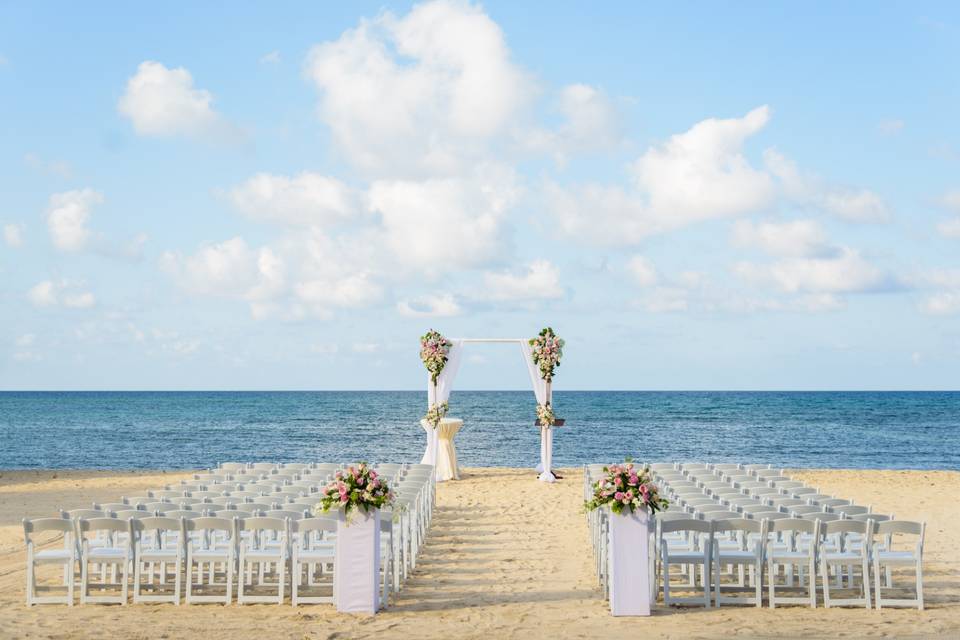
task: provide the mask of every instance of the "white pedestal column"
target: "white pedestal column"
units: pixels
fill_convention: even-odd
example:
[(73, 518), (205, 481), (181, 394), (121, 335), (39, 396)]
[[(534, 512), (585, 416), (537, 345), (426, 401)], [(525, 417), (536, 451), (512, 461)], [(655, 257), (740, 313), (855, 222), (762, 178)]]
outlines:
[(379, 607), (380, 541), (380, 509), (365, 512), (361, 510), (352, 512), (349, 523), (345, 519), (343, 511), (339, 513), (335, 546), (334, 601), (337, 611), (347, 613), (362, 613), (375, 614)]
[(610, 604), (611, 614), (615, 616), (649, 616), (651, 607), (649, 580), (649, 514), (645, 510), (629, 514), (625, 513), (620, 515), (609, 512), (608, 556), (610, 588)]
[(438, 441), (438, 434), (436, 429), (425, 420), (421, 420), (421, 426), (426, 431), (427, 441), (425, 452), (420, 463), (435, 466), (436, 464)]
[(552, 433), (552, 428), (546, 427), (541, 427), (541, 463), (537, 468), (541, 472), (537, 479), (544, 482), (555, 482), (556, 478), (551, 471), (551, 450), (550, 452)]

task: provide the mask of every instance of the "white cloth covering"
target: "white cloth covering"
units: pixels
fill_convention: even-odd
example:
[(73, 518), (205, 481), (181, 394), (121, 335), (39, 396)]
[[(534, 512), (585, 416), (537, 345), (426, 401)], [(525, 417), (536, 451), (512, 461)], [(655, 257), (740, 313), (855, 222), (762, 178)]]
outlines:
[[(538, 404), (542, 405), (552, 402), (552, 391), (551, 386), (541, 376), (538, 366), (534, 363), (530, 344), (526, 341), (521, 341), (520, 344), (522, 353), (531, 381)], [(540, 463), (536, 466), (536, 471), (540, 473), (539, 480), (553, 483), (556, 479), (552, 472), (552, 427), (541, 427)]]
[(452, 388), (452, 384), (457, 374), (462, 359), (463, 347), (463, 339), (453, 339), (451, 348), (448, 353), (448, 358), (446, 363), (438, 378), (436, 388), (434, 386), (428, 372), (428, 409), (436, 403), (448, 402)]
[(611, 512), (609, 516), (608, 538), (609, 542), (608, 563), (610, 586), (610, 602), (611, 614), (615, 616), (650, 616), (649, 555), (649, 516), (646, 510), (617, 515)]
[[(427, 435), (428, 447), (421, 464), (430, 464), (435, 466), (436, 481), (444, 481), (452, 479), (459, 479), (459, 472), (455, 447), (453, 439), (456, 434), (462, 427), (463, 420), (455, 418), (444, 418), (436, 430), (425, 419), (420, 422)], [(429, 454), (434, 457), (428, 459)]]
[(335, 546), (334, 601), (337, 611), (348, 613), (376, 613), (379, 607), (380, 545), (380, 509), (367, 511), (358, 510), (351, 512), (349, 524), (345, 519), (344, 511), (339, 511)]

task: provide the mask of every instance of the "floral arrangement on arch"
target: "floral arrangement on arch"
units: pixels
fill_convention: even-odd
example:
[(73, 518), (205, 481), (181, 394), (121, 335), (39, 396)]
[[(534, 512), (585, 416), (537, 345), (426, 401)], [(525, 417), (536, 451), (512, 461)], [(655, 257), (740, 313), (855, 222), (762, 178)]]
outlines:
[(421, 348), (420, 353), (421, 360), (431, 376), (431, 382), (436, 385), (439, 376), (447, 362), (450, 350), (453, 345), (451, 341), (435, 330), (431, 329), (424, 335), (420, 339)]
[(542, 379), (549, 383), (553, 378), (555, 370), (559, 367), (563, 352), (564, 340), (558, 337), (552, 328), (548, 327), (540, 331), (538, 336), (529, 340), (531, 348), (533, 362), (537, 365)]
[(546, 427), (553, 426), (556, 420), (556, 417), (549, 401), (546, 405), (537, 404), (537, 417), (538, 421), (542, 427)]
[(449, 406), (447, 402), (435, 403), (429, 409), (424, 418), (433, 428), (437, 428), (449, 410)]
[(365, 512), (391, 505), (395, 497), (385, 480), (381, 479), (379, 475), (364, 462), (351, 466), (345, 470), (336, 472), (334, 480), (321, 490), (321, 501), (316, 508), (325, 513), (333, 509), (342, 509), (347, 516), (353, 510), (361, 510)]
[(660, 497), (658, 487), (653, 482), (648, 468), (637, 469), (628, 459), (625, 463), (611, 465), (603, 468), (604, 474), (593, 486), (593, 497), (584, 504), (586, 510), (594, 510), (608, 504), (614, 514), (631, 513), (635, 510), (647, 509), (652, 513), (665, 510), (670, 506), (668, 500)]

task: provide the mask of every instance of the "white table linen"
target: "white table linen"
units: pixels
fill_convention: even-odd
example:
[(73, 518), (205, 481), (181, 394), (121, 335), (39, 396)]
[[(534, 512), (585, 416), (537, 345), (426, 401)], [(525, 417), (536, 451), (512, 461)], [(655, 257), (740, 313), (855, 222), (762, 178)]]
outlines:
[(421, 420), (421, 425), (427, 435), (427, 447), (421, 463), (434, 465), (436, 469), (436, 481), (443, 481), (460, 478), (454, 441), (454, 437), (463, 426), (463, 420), (455, 418), (444, 418), (436, 430), (425, 420)]
[(374, 614), (379, 609), (380, 599), (379, 579), (380, 573), (380, 509), (367, 512), (360, 510), (352, 512), (348, 523), (342, 510), (338, 513), (337, 536), (335, 542), (334, 601), (337, 611), (348, 613), (365, 613)]
[(611, 614), (615, 616), (649, 616), (651, 603), (649, 541), (649, 513), (645, 510), (619, 514), (609, 513), (608, 539), (609, 543), (608, 554), (610, 589), (610, 604)]

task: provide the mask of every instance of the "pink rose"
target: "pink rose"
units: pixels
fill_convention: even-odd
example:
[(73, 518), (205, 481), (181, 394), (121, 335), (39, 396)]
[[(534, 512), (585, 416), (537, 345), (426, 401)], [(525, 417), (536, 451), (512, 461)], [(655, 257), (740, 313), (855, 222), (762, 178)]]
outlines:
[(622, 501), (624, 496), (624, 493), (620, 492), (616, 492), (613, 498), (617, 501)]

